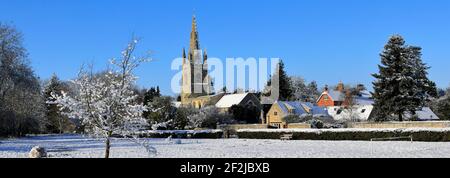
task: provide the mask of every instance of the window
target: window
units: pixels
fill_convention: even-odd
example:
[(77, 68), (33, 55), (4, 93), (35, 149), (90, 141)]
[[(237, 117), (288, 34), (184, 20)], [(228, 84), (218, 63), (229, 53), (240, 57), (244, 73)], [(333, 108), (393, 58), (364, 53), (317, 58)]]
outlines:
[(274, 115), (277, 116), (279, 114), (276, 112), (274, 112)]
[(362, 109), (361, 113), (365, 113), (366, 111), (366, 109)]
[(324, 95), (324, 97), (323, 97), (325, 101), (328, 101), (329, 100), (329, 96), (328, 95)]
[(341, 114), (343, 110), (341, 109), (340, 108), (337, 112), (337, 115), (340, 115)]
[(295, 109), (289, 109), (289, 111), (287, 111), (291, 114), (294, 114), (295, 113)]

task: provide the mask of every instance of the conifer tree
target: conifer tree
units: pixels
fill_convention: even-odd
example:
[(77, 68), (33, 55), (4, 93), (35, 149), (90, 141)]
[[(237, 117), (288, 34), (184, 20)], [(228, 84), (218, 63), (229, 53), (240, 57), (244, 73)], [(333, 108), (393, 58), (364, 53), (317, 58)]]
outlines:
[[(292, 85), (291, 79), (286, 73), (284, 64), (282, 60), (281, 59), (277, 66), (277, 68), (274, 74), (268, 82), (264, 92), (264, 96), (270, 96), (272, 92), (276, 91), (277, 89), (279, 92), (279, 96), (278, 100), (284, 101), (292, 99), (294, 97), (294, 93)], [(273, 77), (276, 81), (278, 79), (279, 84), (278, 89), (272, 83), (272, 79)]]
[[(54, 133), (61, 133), (64, 131), (63, 126), (67, 119), (67, 118), (61, 115), (60, 111), (60, 107), (57, 106), (57, 104), (53, 103), (52, 104), (48, 103), (46, 105), (46, 113), (47, 121), (46, 128), (47, 132)], [(61, 95), (63, 90), (63, 85), (62, 83), (56, 75), (54, 73), (44, 90), (44, 98), (52, 101), (56, 101), (52, 97), (52, 93), (56, 94)]]
[[(155, 99), (156, 98), (161, 97), (161, 95), (160, 91), (159, 86), (155, 88), (153, 87), (152, 87), (148, 90), (145, 92), (144, 96), (144, 100), (143, 105), (146, 106), (150, 106), (151, 104)], [(149, 111), (144, 111), (143, 116), (144, 118), (148, 119), (151, 112)]]
[(414, 115), (416, 111), (422, 108), (430, 97), (435, 96), (437, 92), (434, 82), (430, 81), (427, 76), (429, 67), (421, 61), (421, 49), (417, 47), (407, 46), (403, 37), (396, 35), (390, 38), (383, 51), (381, 54), (381, 65), (379, 65), (379, 73), (373, 75), (377, 80), (373, 83), (374, 87), (373, 97), (375, 101), (374, 108), (376, 114), (375, 119), (378, 121), (388, 120), (390, 116), (395, 115), (399, 121), (403, 121), (403, 115), (408, 112)]

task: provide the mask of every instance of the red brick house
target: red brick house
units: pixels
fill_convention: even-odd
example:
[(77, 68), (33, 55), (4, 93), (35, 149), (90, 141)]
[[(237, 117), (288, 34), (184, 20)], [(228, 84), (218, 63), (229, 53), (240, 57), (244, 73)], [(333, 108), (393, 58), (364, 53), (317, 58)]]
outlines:
[(328, 87), (325, 87), (325, 90), (318, 99), (317, 101), (317, 105), (320, 107), (343, 106), (346, 98), (346, 95), (344, 91), (344, 85), (343, 83), (339, 83), (336, 89), (337, 90), (329, 90)]

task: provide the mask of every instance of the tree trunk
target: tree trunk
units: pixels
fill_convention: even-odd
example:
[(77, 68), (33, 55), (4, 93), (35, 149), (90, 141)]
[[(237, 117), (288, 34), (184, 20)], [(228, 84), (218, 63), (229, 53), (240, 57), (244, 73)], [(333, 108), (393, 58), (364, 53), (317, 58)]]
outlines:
[(109, 131), (107, 138), (106, 139), (106, 146), (105, 155), (105, 159), (108, 159), (110, 155), (110, 149), (111, 145), (110, 143), (111, 135), (112, 135)]
[(399, 121), (402, 122), (403, 122), (403, 112), (400, 112), (399, 115)]

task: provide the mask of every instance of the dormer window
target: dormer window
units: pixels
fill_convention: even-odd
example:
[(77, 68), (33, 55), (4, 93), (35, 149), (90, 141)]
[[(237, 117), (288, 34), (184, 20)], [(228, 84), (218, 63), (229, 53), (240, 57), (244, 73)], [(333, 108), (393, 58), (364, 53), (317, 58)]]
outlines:
[(294, 114), (295, 113), (295, 109), (289, 109), (288, 111), (290, 114)]
[(362, 109), (361, 113), (365, 113), (366, 111), (366, 109)]

